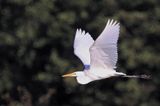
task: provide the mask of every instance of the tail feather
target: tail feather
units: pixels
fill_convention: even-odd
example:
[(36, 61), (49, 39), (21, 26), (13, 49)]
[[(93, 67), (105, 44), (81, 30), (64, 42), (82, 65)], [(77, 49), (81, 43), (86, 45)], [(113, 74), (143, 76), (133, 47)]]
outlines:
[(125, 75), (121, 77), (132, 78), (136, 78), (147, 79), (151, 79), (150, 75)]

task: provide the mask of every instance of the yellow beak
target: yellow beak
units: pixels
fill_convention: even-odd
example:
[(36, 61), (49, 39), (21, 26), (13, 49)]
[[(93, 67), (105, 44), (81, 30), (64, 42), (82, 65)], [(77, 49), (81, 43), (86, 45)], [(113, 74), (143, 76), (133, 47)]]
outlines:
[(76, 77), (76, 73), (74, 72), (72, 73), (66, 74), (61, 77)]

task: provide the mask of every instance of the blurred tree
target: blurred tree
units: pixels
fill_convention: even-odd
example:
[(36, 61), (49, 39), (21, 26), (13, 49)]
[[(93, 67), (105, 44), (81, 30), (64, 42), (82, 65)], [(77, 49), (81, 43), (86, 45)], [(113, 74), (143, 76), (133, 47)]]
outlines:
[[(159, 89), (160, 83), (159, 79), (160, 75), (160, 69), (159, 65), (160, 61), (159, 53), (160, 49), (159, 46), (160, 34), (160, 2), (157, 0), (133, 0), (135, 1), (129, 0), (69, 0), (44, 0), (0, 0), (0, 70), (0, 105), (9, 106), (54, 106), (102, 106), (106, 105), (115, 106), (119, 105), (126, 106), (156, 106), (160, 105), (160, 93)], [(109, 79), (100, 81), (96, 81), (84, 86), (78, 85), (74, 79), (62, 79), (61, 75), (69, 71), (82, 70), (83, 67), (80, 61), (73, 53), (72, 45), (76, 28), (81, 28), (87, 30), (92, 35), (94, 39), (100, 34), (103, 29), (108, 18), (113, 18), (121, 22), (121, 29), (119, 43), (119, 58), (117, 71), (120, 70), (129, 74), (142, 74), (144, 73), (152, 75), (152, 80), (148, 81), (144, 80), (125, 79)]]

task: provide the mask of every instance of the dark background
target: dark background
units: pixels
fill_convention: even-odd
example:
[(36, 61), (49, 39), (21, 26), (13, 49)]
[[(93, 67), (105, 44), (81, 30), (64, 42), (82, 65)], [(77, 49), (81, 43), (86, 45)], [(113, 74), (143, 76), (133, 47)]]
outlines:
[[(0, 106), (159, 106), (160, 104), (160, 65), (160, 46), (160, 0), (0, 0)], [(79, 85), (74, 78), (62, 78), (61, 75), (78, 70), (82, 70), (83, 68), (82, 64), (78, 58), (73, 54), (73, 41), (76, 29), (81, 28), (90, 33), (94, 39), (100, 34), (109, 18), (119, 20), (121, 28), (118, 48), (119, 56), (117, 71), (121, 71), (130, 74), (148, 74), (152, 76), (151, 80), (115, 78), (92, 82), (86, 85)]]

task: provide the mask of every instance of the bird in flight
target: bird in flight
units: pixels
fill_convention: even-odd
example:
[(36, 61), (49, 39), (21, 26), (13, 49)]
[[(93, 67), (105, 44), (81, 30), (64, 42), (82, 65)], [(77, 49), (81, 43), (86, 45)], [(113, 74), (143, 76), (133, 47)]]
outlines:
[(78, 71), (71, 73), (63, 75), (62, 77), (76, 77), (78, 83), (81, 84), (86, 84), (92, 81), (99, 80), (112, 77), (119, 77), (138, 78), (142, 78), (147, 79), (150, 77), (146, 75), (127, 75), (124, 73), (115, 71), (118, 57), (117, 48), (117, 43), (119, 35), (120, 29), (120, 27), (119, 22), (112, 20), (109, 19), (103, 31), (98, 38), (94, 41), (90, 34), (85, 32), (84, 30), (78, 29), (77, 30), (75, 36), (74, 43), (73, 48), (74, 46), (74, 54), (81, 60), (84, 65), (84, 70), (82, 71)]

